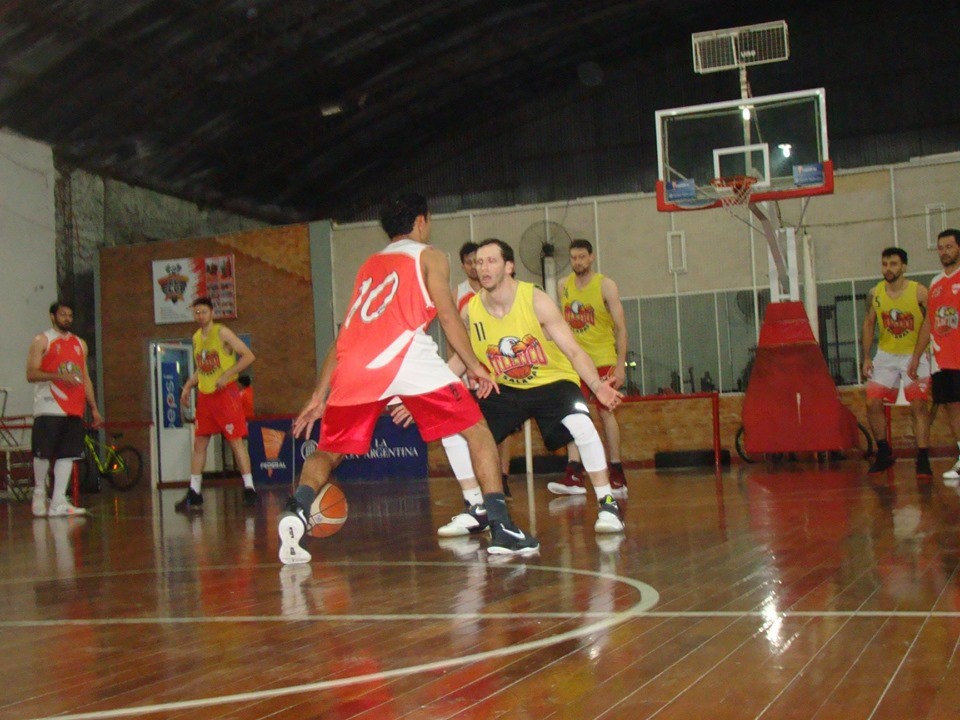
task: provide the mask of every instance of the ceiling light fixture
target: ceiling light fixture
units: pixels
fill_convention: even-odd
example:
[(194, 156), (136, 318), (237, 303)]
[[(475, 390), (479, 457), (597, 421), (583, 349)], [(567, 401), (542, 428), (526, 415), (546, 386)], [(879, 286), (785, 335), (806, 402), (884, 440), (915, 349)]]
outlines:
[(322, 116), (327, 117), (339, 114), (343, 111), (342, 106), (338, 103), (326, 105), (321, 107), (321, 112)]

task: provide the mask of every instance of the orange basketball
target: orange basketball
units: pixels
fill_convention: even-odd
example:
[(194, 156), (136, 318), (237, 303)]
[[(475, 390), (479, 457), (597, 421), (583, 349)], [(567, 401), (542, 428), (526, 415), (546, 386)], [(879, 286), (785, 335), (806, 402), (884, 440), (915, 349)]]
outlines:
[(314, 537), (327, 537), (337, 532), (343, 527), (348, 515), (348, 507), (346, 499), (340, 488), (327, 482), (319, 491), (311, 506), (310, 513), (310, 526), (307, 532)]

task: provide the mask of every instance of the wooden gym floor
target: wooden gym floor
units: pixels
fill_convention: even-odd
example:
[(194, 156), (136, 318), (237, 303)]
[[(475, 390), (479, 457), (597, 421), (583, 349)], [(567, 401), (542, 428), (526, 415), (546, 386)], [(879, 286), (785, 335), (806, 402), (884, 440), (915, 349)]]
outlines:
[(523, 528), (534, 528), (544, 544), (539, 558), (495, 560), (483, 553), (484, 539), (439, 540), (434, 529), (459, 510), (459, 494), (452, 479), (345, 484), (352, 514), (341, 533), (311, 543), (312, 565), (283, 567), (277, 560), (276, 522), (285, 494), (268, 489), (254, 511), (241, 507), (239, 488), (207, 488), (204, 513), (185, 518), (171, 510), (183, 491), (165, 491), (156, 508), (148, 492), (86, 496), (93, 515), (85, 520), (31, 518), (29, 504), (0, 503), (0, 719), (113, 717), (270, 719), (309, 718), (754, 718), (773, 719), (956, 718), (960, 712), (960, 496), (938, 479), (919, 487), (907, 460), (879, 478), (867, 477), (863, 462), (845, 461), (829, 469), (811, 464), (734, 468), (717, 481), (709, 472), (632, 471), (625, 537), (594, 535), (594, 499), (552, 498), (540, 477), (532, 501), (521, 478), (513, 478), (512, 512)]

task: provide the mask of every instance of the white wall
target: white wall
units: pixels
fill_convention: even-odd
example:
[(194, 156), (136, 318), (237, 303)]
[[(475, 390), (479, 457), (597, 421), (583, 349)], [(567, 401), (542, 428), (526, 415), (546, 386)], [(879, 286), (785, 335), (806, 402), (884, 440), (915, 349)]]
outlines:
[(10, 394), (6, 411), (8, 415), (32, 414), (32, 389), (25, 380), (26, 352), (34, 335), (50, 326), (48, 307), (56, 298), (54, 169), (51, 148), (0, 129), (0, 285), (3, 297), (0, 310), (0, 387), (10, 387)]

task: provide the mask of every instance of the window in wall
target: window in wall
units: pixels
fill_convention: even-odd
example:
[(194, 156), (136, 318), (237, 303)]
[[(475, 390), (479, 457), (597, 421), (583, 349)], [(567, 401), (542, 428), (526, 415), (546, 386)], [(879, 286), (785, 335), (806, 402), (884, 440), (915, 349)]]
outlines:
[(644, 394), (656, 394), (682, 391), (681, 379), (679, 370), (676, 302), (673, 296), (667, 297), (640, 299), (640, 321), (642, 329), (643, 355), (642, 353)]
[(682, 392), (713, 391), (719, 387), (720, 378), (717, 319), (714, 293), (707, 294), (685, 295), (679, 297), (680, 331), (683, 360), (682, 377)]
[(820, 346), (826, 360), (830, 374), (837, 385), (854, 384), (859, 383), (859, 369), (860, 365), (859, 350), (860, 327), (858, 321), (862, 322), (866, 293), (869, 288), (869, 281), (854, 283), (847, 281), (821, 283), (817, 284)]
[(621, 390), (627, 395), (645, 395), (642, 372), (642, 341), (640, 321), (640, 311), (639, 300), (635, 298), (622, 299), (626, 329), (628, 338), (628, 345), (626, 359), (626, 380), (625, 387)]
[(719, 335), (721, 392), (741, 392), (745, 390), (748, 374), (755, 353), (757, 333), (753, 290), (740, 290), (717, 293), (716, 297)]

